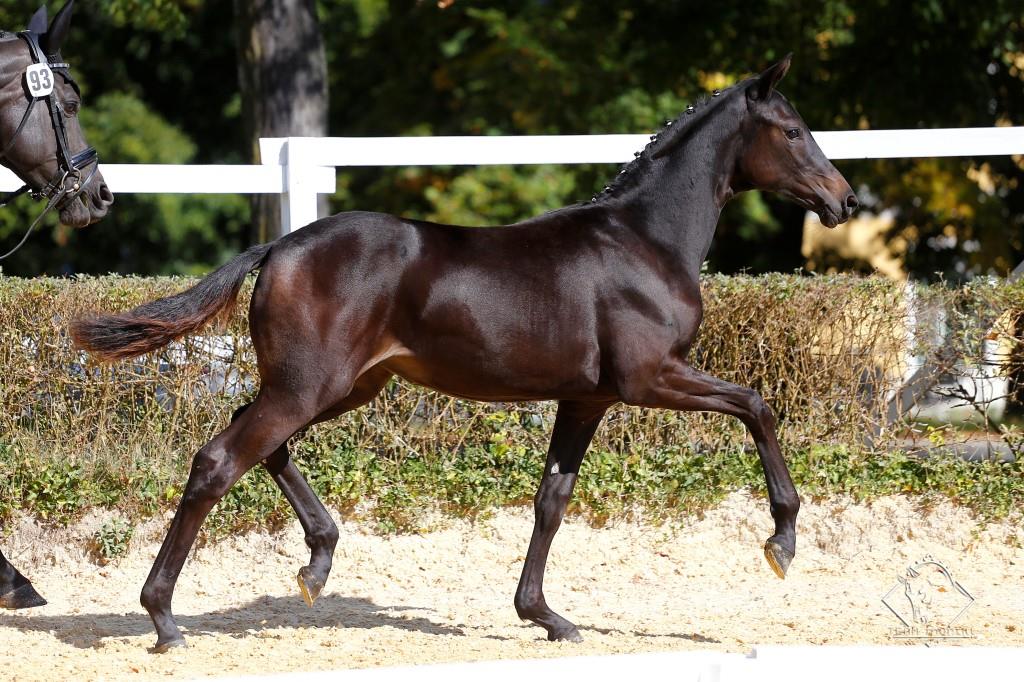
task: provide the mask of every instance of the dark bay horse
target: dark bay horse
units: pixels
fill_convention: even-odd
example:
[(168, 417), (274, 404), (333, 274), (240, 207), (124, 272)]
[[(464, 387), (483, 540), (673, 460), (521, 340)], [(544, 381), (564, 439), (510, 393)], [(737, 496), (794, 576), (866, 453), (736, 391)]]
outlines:
[(765, 72), (691, 107), (654, 139), (607, 189), (590, 201), (501, 228), (468, 228), (401, 219), (391, 215), (351, 212), (323, 219), (271, 243), (250, 248), (185, 292), (145, 304), (124, 314), (76, 320), (71, 329), (77, 345), (104, 360), (127, 358), (153, 350), (195, 330), (232, 304), (247, 273), (260, 268), (250, 307), (251, 333), (262, 381), (254, 401), (236, 412), (230, 425), (196, 453), (182, 499), (140, 596), (158, 632), (157, 651), (185, 644), (170, 610), (174, 585), (200, 527), (211, 508), (245, 472), (259, 463), (266, 467), (297, 512), (311, 550), (311, 561), (298, 574), (299, 589), (311, 604), (327, 579), (338, 534), (334, 523), (288, 456), (286, 441), (297, 431), (368, 403), (393, 375), (448, 394), (481, 401), (559, 401), (544, 474), (535, 498), (536, 523), (514, 602), (519, 616), (544, 627), (550, 640), (580, 640), (578, 628), (548, 607), (541, 587), (549, 548), (562, 519), (587, 448), (604, 413), (616, 403), (680, 410), (721, 412), (740, 418), (753, 435), (765, 473), (775, 531), (763, 549), (772, 569), (783, 578), (796, 550), (795, 521), (800, 503), (777, 443), (772, 412), (756, 392), (706, 375), (686, 363), (703, 314), (698, 278), (724, 204), (738, 192), (753, 189), (773, 190), (816, 212), (830, 228), (847, 220), (858, 201), (845, 180), (821, 152), (798, 113), (775, 88), (790, 66), (788, 57)]
[[(0, 207), (25, 191), (48, 202), (47, 207), (58, 211), (61, 222), (70, 226), (82, 227), (98, 221), (106, 215), (113, 198), (98, 170), (96, 152), (86, 144), (76, 116), (80, 106), (79, 91), (59, 53), (70, 26), (73, 0), (69, 0), (48, 26), (46, 8), (42, 7), (33, 15), (27, 30), (14, 35), (0, 30), (0, 163), (14, 172), (26, 185), (20, 190), (0, 199)], [(0, 553), (0, 607), (16, 609), (42, 605), (46, 603), (29, 582)]]

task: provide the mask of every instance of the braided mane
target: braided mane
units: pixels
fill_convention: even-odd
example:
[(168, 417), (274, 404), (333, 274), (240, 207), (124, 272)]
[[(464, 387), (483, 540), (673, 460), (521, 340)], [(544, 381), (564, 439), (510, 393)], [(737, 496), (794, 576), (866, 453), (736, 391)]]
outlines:
[(637, 152), (634, 159), (621, 168), (613, 180), (599, 193), (592, 197), (591, 202), (597, 202), (612, 195), (636, 181), (650, 165), (653, 161), (671, 152), (712, 117), (719, 104), (736, 87), (735, 85), (723, 91), (716, 90), (710, 95), (705, 95), (699, 98), (675, 118), (666, 122), (664, 127), (651, 136), (651, 140), (642, 150)]

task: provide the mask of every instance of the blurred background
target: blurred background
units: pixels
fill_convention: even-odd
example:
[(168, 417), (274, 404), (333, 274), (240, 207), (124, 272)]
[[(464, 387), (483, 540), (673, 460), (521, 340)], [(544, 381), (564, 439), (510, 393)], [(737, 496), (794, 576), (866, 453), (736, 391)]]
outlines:
[[(458, 0), (97, 0), (78, 4), (64, 52), (84, 92), (82, 119), (87, 138), (107, 163), (251, 163), (258, 136), (309, 135), (358, 136), (631, 133), (654, 131), (700, 96), (757, 72), (792, 50), (794, 66), (780, 87), (814, 130), (1024, 125), (1024, 2), (1017, 0), (892, 2), (883, 0), (805, 2), (800, 0), (722, 1), (640, 0), (628, 3), (529, 0), (480, 2)], [(710, 272), (880, 272), (889, 277), (956, 282), (987, 274), (1004, 275), (1024, 258), (1024, 159), (1017, 157), (838, 162), (865, 205), (858, 220), (829, 233), (797, 207), (769, 195), (747, 193), (728, 205), (708, 265)], [(157, 195), (122, 195), (104, 222), (76, 233), (53, 222), (3, 267), (7, 275), (106, 273), (160, 274), (205, 272), (249, 244), (275, 236), (276, 197)], [(378, 210), (438, 221), (478, 225), (505, 223), (591, 197), (618, 169), (599, 165), (343, 169), (327, 210)], [(25, 197), (0, 213), (0, 245), (12, 242), (40, 207)], [(0, 11), (0, 28), (21, 30), (39, 1), (5, 0)]]

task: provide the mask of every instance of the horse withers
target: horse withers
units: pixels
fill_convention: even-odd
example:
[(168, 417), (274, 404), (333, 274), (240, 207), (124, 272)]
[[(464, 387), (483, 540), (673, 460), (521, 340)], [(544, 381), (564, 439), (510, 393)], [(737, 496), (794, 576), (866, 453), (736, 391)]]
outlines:
[(775, 191), (814, 211), (830, 227), (848, 219), (858, 202), (846, 181), (821, 152), (798, 113), (775, 88), (791, 64), (789, 57), (760, 74), (692, 106), (662, 131), (612, 183), (589, 201), (504, 227), (470, 228), (408, 220), (385, 214), (353, 212), (328, 217), (270, 243), (250, 248), (181, 294), (147, 303), (124, 314), (76, 320), (71, 331), (78, 346), (107, 361), (155, 350), (197, 329), (232, 304), (247, 273), (260, 268), (248, 316), (262, 384), (251, 404), (236, 411), (231, 424), (197, 452), (179, 506), (140, 596), (157, 630), (156, 652), (185, 644), (170, 609), (174, 585), (198, 531), (211, 508), (246, 471), (261, 463), (281, 488), (302, 522), (312, 558), (298, 573), (299, 588), (310, 605), (326, 583), (338, 534), (334, 523), (289, 456), (286, 441), (298, 431), (368, 403), (394, 375), (454, 396), (483, 401), (559, 401), (544, 473), (535, 500), (536, 521), (514, 603), (519, 616), (544, 627), (550, 640), (580, 640), (577, 627), (548, 607), (543, 591), (545, 564), (589, 444), (605, 412), (616, 403), (677, 410), (722, 412), (740, 418), (753, 435), (765, 474), (775, 531), (763, 548), (771, 568), (782, 578), (795, 554), (799, 499), (780, 451), (771, 410), (755, 391), (717, 379), (692, 367), (686, 360), (703, 315), (698, 278), (724, 204), (739, 192), (752, 189)]
[[(25, 184), (22, 190), (0, 198), (0, 206), (26, 191), (47, 202), (47, 210), (57, 210), (62, 223), (75, 227), (83, 227), (104, 218), (114, 198), (98, 170), (95, 150), (86, 145), (77, 117), (80, 101), (79, 91), (60, 55), (60, 50), (70, 26), (73, 0), (69, 0), (48, 25), (45, 6), (34, 14), (27, 29), (14, 35), (0, 30), (0, 163), (14, 172)], [(0, 607), (17, 609), (46, 604), (27, 579), (0, 554)]]

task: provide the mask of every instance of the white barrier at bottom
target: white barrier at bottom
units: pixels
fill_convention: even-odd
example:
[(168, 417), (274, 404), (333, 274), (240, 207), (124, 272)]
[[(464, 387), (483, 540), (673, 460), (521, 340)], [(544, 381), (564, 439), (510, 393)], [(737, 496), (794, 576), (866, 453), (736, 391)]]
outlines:
[(1024, 680), (1024, 648), (969, 647), (935, 647), (920, 645), (894, 645), (889, 646), (756, 646), (748, 655), (711, 651), (696, 651), (538, 659), (523, 659), (281, 674), (276, 675), (217, 678), (221, 682), (406, 682), (479, 682), (569, 680), (584, 682), (642, 682), (653, 681), (706, 682), (863, 682), (867, 680), (921, 680), (925, 682), (1002, 679)]

